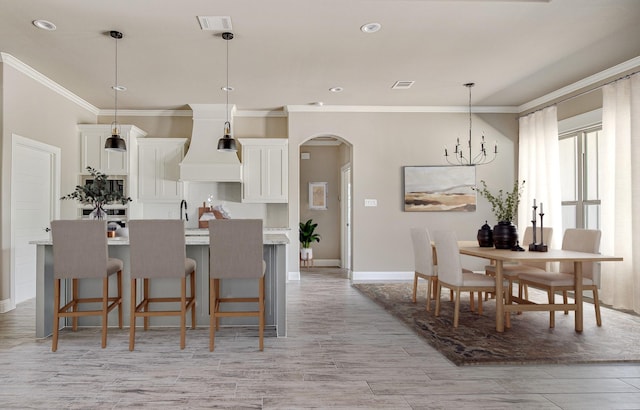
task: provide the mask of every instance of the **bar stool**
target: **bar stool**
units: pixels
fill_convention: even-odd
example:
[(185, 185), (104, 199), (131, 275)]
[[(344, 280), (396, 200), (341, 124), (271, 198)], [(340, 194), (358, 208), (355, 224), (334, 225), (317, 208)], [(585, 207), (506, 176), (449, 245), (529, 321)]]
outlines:
[[(219, 327), (220, 317), (230, 317), (251, 316), (259, 318), (259, 350), (263, 351), (264, 328), (265, 318), (265, 263), (263, 259), (263, 235), (262, 220), (254, 219), (217, 219), (209, 221), (210, 251), (210, 342), (209, 347), (210, 351), (214, 351), (215, 332)], [(258, 279), (259, 288), (257, 297), (220, 297), (220, 279)], [(233, 311), (220, 311), (221, 303), (252, 303), (257, 302), (258, 306), (257, 310)]]
[[(57, 220), (51, 222), (53, 246), (54, 296), (54, 310), (52, 351), (57, 352), (59, 332), (59, 318), (72, 317), (72, 330), (77, 331), (78, 317), (89, 316), (102, 316), (102, 348), (106, 347), (107, 339), (108, 313), (118, 307), (118, 326), (122, 329), (122, 274), (123, 262), (118, 259), (108, 257), (107, 234), (107, 226), (106, 221), (68, 220)], [(103, 279), (102, 292), (102, 297), (80, 298), (78, 292), (79, 279), (92, 279)], [(61, 283), (63, 279), (72, 279), (72, 298), (61, 308), (60, 301)], [(109, 298), (109, 276), (116, 274), (117, 296)], [(86, 303), (101, 303), (101, 308), (97, 310), (79, 310), (79, 305)]]
[[(186, 257), (184, 226), (182, 220), (130, 220), (129, 226), (131, 277), (130, 330), (129, 350), (134, 351), (136, 318), (144, 317), (144, 330), (148, 329), (150, 317), (161, 316), (180, 316), (180, 326), (181, 330), (180, 345), (181, 350), (185, 348), (187, 311), (191, 310), (191, 328), (196, 329), (195, 306), (195, 278), (196, 262), (192, 259)], [(150, 297), (150, 279), (157, 278), (179, 278), (181, 282), (180, 297)], [(180, 310), (150, 310), (150, 304), (155, 303), (174, 303), (179, 302)], [(141, 302), (137, 303), (136, 285), (138, 279), (142, 279), (143, 296)], [(190, 295), (187, 297), (187, 277), (190, 281)]]

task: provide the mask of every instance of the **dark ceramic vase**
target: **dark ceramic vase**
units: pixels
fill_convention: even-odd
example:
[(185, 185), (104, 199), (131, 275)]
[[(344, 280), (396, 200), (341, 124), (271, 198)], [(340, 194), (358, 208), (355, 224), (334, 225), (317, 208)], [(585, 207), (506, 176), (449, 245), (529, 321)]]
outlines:
[(485, 220), (485, 224), (478, 230), (477, 237), (478, 243), (480, 247), (493, 247), (494, 245), (493, 238), (493, 234), (491, 228)]
[(516, 245), (518, 238), (517, 227), (510, 222), (506, 221), (500, 221), (493, 229), (493, 237), (494, 245), (496, 249), (512, 249)]

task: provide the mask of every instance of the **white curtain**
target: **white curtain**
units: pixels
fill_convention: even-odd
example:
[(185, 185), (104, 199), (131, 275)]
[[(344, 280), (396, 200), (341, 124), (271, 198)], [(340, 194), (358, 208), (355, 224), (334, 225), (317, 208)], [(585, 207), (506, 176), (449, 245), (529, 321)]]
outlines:
[(603, 86), (603, 134), (599, 140), (599, 184), (601, 203), (601, 228), (602, 232), (601, 253), (624, 257), (624, 262), (603, 262), (601, 272), (601, 299), (616, 308), (629, 309), (640, 313), (640, 165), (639, 161), (640, 155), (640, 74)]
[[(518, 213), (518, 226), (519, 232), (524, 232), (524, 227), (531, 225), (533, 200), (536, 199), (537, 205), (544, 204), (544, 226), (553, 228), (552, 242), (545, 241), (550, 247), (559, 248), (561, 243), (562, 231), (562, 220), (559, 155), (557, 108), (552, 106), (519, 119), (519, 180), (525, 182)], [(536, 214), (538, 227), (540, 226), (540, 217)], [(525, 248), (529, 244), (520, 244)], [(540, 207), (536, 212), (540, 214)]]

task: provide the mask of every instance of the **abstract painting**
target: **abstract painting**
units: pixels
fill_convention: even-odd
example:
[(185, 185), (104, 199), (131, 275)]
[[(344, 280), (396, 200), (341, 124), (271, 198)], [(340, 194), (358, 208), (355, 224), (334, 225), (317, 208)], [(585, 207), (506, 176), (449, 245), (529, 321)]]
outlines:
[(435, 211), (475, 212), (476, 208), (476, 193), (473, 189), (475, 185), (475, 166), (404, 166), (404, 211), (412, 212)]

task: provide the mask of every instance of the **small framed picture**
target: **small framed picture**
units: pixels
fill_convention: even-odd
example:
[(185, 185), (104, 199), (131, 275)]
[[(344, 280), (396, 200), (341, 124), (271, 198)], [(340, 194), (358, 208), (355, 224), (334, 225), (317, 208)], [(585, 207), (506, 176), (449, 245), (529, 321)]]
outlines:
[(309, 209), (316, 210), (327, 210), (327, 182), (309, 182)]

